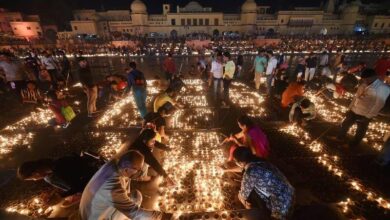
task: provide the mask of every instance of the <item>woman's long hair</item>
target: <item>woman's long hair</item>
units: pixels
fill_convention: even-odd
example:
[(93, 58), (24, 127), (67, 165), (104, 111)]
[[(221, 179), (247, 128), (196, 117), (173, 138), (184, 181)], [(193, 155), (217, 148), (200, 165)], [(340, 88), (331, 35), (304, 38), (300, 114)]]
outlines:
[(241, 116), (236, 120), (242, 125), (244, 125), (249, 129), (253, 128), (255, 125), (255, 124), (250, 117), (246, 116), (247, 115), (243, 115)]

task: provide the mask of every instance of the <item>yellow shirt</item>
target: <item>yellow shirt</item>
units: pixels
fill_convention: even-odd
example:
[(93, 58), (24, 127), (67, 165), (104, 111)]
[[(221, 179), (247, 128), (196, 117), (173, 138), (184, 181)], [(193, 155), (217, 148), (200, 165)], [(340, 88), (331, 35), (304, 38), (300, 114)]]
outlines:
[(157, 112), (159, 108), (163, 106), (165, 103), (169, 102), (173, 105), (174, 105), (174, 101), (167, 95), (169, 94), (164, 93), (159, 95), (158, 95), (155, 100), (154, 103), (154, 112)]
[(229, 79), (233, 79), (235, 71), (236, 66), (235, 66), (234, 62), (230, 60), (231, 61), (228, 61), (225, 65), (224, 73), (223, 78)]

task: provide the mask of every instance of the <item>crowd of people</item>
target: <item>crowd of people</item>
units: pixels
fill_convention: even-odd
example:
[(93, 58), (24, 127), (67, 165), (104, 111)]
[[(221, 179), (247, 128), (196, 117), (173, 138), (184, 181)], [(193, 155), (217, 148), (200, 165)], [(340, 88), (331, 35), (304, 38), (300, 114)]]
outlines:
[[(148, 173), (149, 167), (164, 179), (165, 183), (172, 186), (176, 184), (167, 174), (160, 162), (153, 153), (155, 147), (169, 152), (169, 134), (165, 132), (166, 121), (176, 110), (185, 107), (175, 99), (184, 85), (174, 60), (174, 50), (170, 51), (162, 65), (167, 86), (164, 91), (153, 98), (153, 107), (149, 112), (146, 105), (147, 93), (147, 81), (135, 62), (131, 62), (123, 75), (109, 75), (100, 81), (92, 72), (87, 59), (80, 51), (75, 58), (75, 75), (70, 73), (72, 66), (65, 53), (59, 50), (54, 53), (47, 51), (42, 52), (30, 51), (23, 61), (7, 51), (0, 54), (0, 67), (2, 71), (1, 92), (11, 93), (25, 104), (36, 104), (48, 102), (48, 106), (55, 116), (50, 124), (66, 127), (77, 116), (66, 100), (68, 83), (79, 81), (87, 97), (86, 106), (87, 116), (93, 118), (99, 114), (97, 103), (102, 101), (106, 106), (132, 92), (138, 111), (143, 119), (142, 130), (134, 141), (127, 141), (124, 147), (125, 152), (104, 164), (96, 161), (92, 163), (87, 159), (77, 156), (61, 158), (57, 160), (45, 159), (27, 162), (21, 165), (18, 170), (18, 176), (25, 180), (43, 180), (63, 191), (62, 196), (66, 197), (70, 195), (69, 203), (80, 202), (80, 214), (82, 219), (171, 219), (173, 214), (141, 208), (142, 192), (130, 189), (130, 181), (147, 182), (155, 178)], [(365, 46), (376, 49), (384, 46), (380, 43), (373, 45), (363, 41), (339, 39), (301, 40), (286, 38), (278, 49), (282, 51), (290, 51), (309, 50), (307, 56), (298, 56), (295, 62), (289, 61), (283, 52), (274, 53), (273, 47), (263, 48), (252, 48), (257, 54), (249, 71), (253, 73), (254, 90), (263, 93), (264, 88), (266, 98), (280, 101), (280, 108), (288, 112), (288, 123), (295, 123), (303, 127), (316, 117), (316, 106), (306, 95), (307, 90), (315, 90), (320, 95), (324, 94), (330, 99), (341, 98), (346, 91), (353, 92), (357, 90), (335, 141), (343, 142), (349, 128), (356, 123), (357, 131), (352, 141), (347, 144), (351, 147), (358, 146), (364, 137), (370, 122), (385, 105), (390, 93), (389, 83), (390, 58), (386, 56), (379, 59), (373, 68), (369, 68), (362, 64), (352, 69), (347, 67), (344, 54), (339, 45), (345, 50), (366, 50)], [(249, 116), (240, 116), (237, 121), (241, 131), (225, 139), (222, 146), (228, 155), (228, 161), (220, 166), (226, 172), (242, 172), (241, 187), (237, 197), (246, 208), (255, 207), (262, 209), (275, 219), (286, 219), (293, 216), (295, 190), (282, 172), (268, 160), (272, 146), (265, 133)], [(231, 82), (235, 80), (246, 80), (242, 75), (244, 61), (242, 55), (233, 60), (234, 50), (218, 45), (208, 61), (204, 55), (200, 56), (197, 63), (199, 75), (210, 90), (216, 105), (226, 109), (231, 102), (229, 97)], [(390, 156), (388, 137), (380, 160), (383, 165), (388, 165)], [(79, 172), (68, 173), (68, 168), (75, 166)], [(329, 52), (335, 49), (337, 53), (331, 56)]]
[[(111, 54), (127, 56), (164, 56), (169, 53), (173, 53), (174, 56), (183, 56), (203, 54), (211, 54), (214, 50), (228, 51), (232, 54), (255, 54), (259, 45), (255, 44), (258, 39), (250, 38), (233, 39), (227, 38), (200, 39), (211, 43), (199, 45), (192, 43), (193, 38), (177, 39), (165, 39), (161, 40), (149, 39), (136, 39), (132, 39), (135, 43), (130, 46), (116, 46), (110, 42), (88, 43), (87, 42), (81, 43), (74, 42), (71, 46), (63, 46), (59, 51), (66, 51), (66, 55), (77, 54), (81, 51), (85, 54), (91, 55), (104, 54)], [(289, 53), (291, 54), (311, 51), (317, 53), (321, 53), (325, 49), (331, 52), (341, 48), (346, 52), (351, 53), (371, 53), (389, 51), (389, 45), (379, 36), (352, 36), (348, 37), (344, 36), (325, 36), (299, 35), (289, 36), (279, 36), (276, 41), (266, 44), (267, 48), (276, 52)], [(46, 49), (11, 46), (10, 49), (16, 56), (28, 56), (28, 52), (32, 52), (39, 55), (44, 55)], [(61, 56), (55, 49), (49, 53)]]

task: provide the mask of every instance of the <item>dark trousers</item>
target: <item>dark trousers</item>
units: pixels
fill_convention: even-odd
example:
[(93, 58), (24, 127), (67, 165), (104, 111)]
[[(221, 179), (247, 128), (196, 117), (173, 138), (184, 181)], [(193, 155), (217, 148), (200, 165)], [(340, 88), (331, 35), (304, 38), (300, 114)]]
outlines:
[(220, 96), (222, 89), (222, 78), (213, 78), (213, 83), (214, 99), (216, 100), (220, 98)]
[(168, 82), (171, 83), (171, 82), (173, 78), (173, 74), (169, 72), (165, 72), (165, 77)]
[(229, 92), (231, 81), (232, 80), (224, 79), (223, 80), (223, 98), (226, 102), (229, 98)]
[(264, 200), (253, 190), (250, 194), (248, 198), (248, 202), (250, 203), (252, 208), (256, 208), (260, 210), (260, 214), (261, 213), (263, 218), (268, 219), (270, 219), (271, 215), (271, 211), (266, 207), (266, 204)]
[(58, 81), (58, 73), (56, 69), (51, 69), (49, 70), (48, 71), (49, 75), (50, 73), (50, 77), (53, 85), (55, 83)]
[(343, 122), (342, 122), (340, 131), (338, 135), (338, 139), (342, 139), (341, 140), (345, 138), (347, 133), (351, 126), (355, 123), (357, 124), (357, 128), (356, 133), (353, 139), (350, 143), (351, 146), (355, 146), (360, 144), (361, 141), (365, 135), (368, 128), (369, 122), (372, 120), (370, 119), (360, 115), (358, 115), (351, 111), (346, 112), (346, 117)]

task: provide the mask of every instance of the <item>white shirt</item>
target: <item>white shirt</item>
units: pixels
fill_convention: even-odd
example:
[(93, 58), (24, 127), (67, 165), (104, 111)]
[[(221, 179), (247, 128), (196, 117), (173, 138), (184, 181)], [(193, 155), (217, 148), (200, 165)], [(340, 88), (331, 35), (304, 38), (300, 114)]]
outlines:
[(390, 93), (390, 87), (378, 79), (369, 85), (363, 84), (359, 86), (354, 98), (350, 106), (350, 110), (356, 114), (366, 117), (370, 119), (378, 115), (379, 111), (383, 108)]
[(275, 57), (271, 57), (268, 62), (266, 70), (266, 75), (271, 75), (273, 73), (277, 66), (277, 59)]
[(223, 76), (223, 67), (222, 63), (218, 63), (217, 61), (213, 61), (211, 65), (211, 69), (210, 71), (213, 75), (214, 78), (222, 78)]
[(320, 56), (320, 66), (327, 66), (328, 64), (329, 59), (328, 54), (324, 54)]
[(56, 69), (56, 65), (53, 57), (42, 57), (41, 60), (42, 64), (44, 64), (44, 66), (45, 66), (47, 70), (52, 70)]

